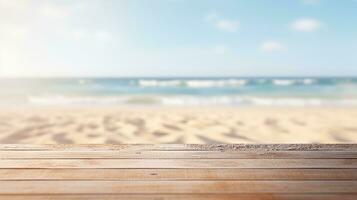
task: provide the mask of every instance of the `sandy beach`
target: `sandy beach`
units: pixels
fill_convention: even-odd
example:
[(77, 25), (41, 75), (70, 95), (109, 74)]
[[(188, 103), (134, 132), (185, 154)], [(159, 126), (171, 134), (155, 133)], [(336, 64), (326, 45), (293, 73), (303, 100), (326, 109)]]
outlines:
[(131, 144), (154, 143), (265, 143), (357, 143), (357, 107), (307, 107), (303, 108), (283, 107), (200, 107), (193, 108), (187, 107), (52, 107), (27, 107), (25, 108), (2, 108), (0, 115), (0, 143), (51, 144), (115, 144), (126, 143)]

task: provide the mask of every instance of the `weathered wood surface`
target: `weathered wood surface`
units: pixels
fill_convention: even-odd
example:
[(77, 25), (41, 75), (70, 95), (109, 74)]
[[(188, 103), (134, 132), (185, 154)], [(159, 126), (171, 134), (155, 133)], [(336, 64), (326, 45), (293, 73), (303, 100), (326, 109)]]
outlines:
[(357, 151), (304, 151), (306, 152), (298, 151), (268, 151), (264, 152), (260, 151), (210, 151), (208, 154), (207, 151), (132, 151), (128, 150), (124, 151), (107, 150), (99, 151), (92, 151), (88, 150), (84, 151), (21, 151), (17, 150), (15, 151), (0, 151), (0, 158), (13, 159), (88, 159), (160, 159), (217, 159), (288, 159), (308, 159), (306, 158), (320, 159), (357, 158)]
[(0, 145), (0, 150), (3, 151), (9, 150), (10, 151), (23, 150), (34, 151), (38, 150), (49, 151), (78, 151), (89, 150), (93, 151), (114, 150), (118, 151), (127, 150), (152, 151), (238, 151), (236, 150), (243, 151), (357, 151), (357, 144), (209, 144), (205, 145), (199, 144), (139, 144), (137, 145), (133, 144), (111, 145), (107, 144), (107, 145), (96, 144), (88, 145), (86, 144), (82, 145), (60, 144), (61, 145), (49, 144), (7, 144)]
[(288, 200), (297, 199), (357, 199), (357, 145), (306, 145), (194, 145), (19, 145), (0, 145), (0, 199), (140, 199), (156, 200), (177, 199), (239, 199), (266, 200), (284, 199)]
[(165, 169), (159, 168), (161, 169), (0, 169), (0, 181), (5, 180), (121, 180), (130, 181), (145, 180), (149, 181), (162, 180), (357, 180), (357, 169), (275, 169), (274, 168), (268, 169), (203, 169)]
[(2, 199), (13, 200), (22, 200), (26, 199), (39, 200), (65, 200), (69, 199), (74, 200), (99, 200), (103, 199), (108, 200), (281, 200), (330, 200), (356, 200), (356, 194), (338, 194), (330, 193), (328, 194), (133, 194), (103, 194), (83, 195), (79, 194), (73, 195), (53, 195), (49, 194), (41, 195), (2, 195)]
[(46, 159), (48, 160), (40, 159), (0, 159), (0, 164), (1, 168), (78, 168), (84, 168), (82, 169), (91, 168), (102, 169), (125, 168), (138, 168), (142, 169), (151, 168), (167, 168), (171, 169), (180, 168), (357, 168), (357, 159), (174, 159), (169, 159)]

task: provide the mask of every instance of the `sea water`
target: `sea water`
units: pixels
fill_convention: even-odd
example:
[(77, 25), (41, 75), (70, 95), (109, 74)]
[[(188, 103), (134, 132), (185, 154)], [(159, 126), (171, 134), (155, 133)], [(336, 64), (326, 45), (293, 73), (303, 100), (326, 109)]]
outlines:
[(201, 78), (193, 77), (187, 78), (157, 78), (154, 77), (150, 78), (0, 78), (0, 105), (67, 105), (71, 106), (94, 105), (136, 105), (201, 106), (219, 105), (236, 106), (327, 106), (331, 105), (336, 106), (357, 106), (357, 78), (343, 77), (325, 77), (321, 78), (311, 77), (212, 77)]

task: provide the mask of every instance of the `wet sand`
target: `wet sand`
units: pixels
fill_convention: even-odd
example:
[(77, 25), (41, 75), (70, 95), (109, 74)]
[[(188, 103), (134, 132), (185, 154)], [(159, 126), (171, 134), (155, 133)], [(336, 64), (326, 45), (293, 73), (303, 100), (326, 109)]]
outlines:
[(187, 143), (209, 144), (218, 143), (357, 143), (357, 107), (308, 107), (302, 108), (294, 107), (168, 107), (42, 107), (22, 107), (18, 108), (1, 108), (0, 117), (0, 143), (7, 144), (13, 143), (36, 144), (118, 144), (122, 143), (133, 144), (154, 143), (152, 144)]

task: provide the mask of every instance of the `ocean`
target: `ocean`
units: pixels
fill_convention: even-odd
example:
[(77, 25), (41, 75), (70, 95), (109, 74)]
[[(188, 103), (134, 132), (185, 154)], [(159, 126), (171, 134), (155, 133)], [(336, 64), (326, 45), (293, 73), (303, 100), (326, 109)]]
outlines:
[(306, 77), (260, 77), (242, 78), (236, 77), (208, 78), (198, 78), (193, 77), (189, 78), (0, 78), (0, 105), (66, 105), (70, 106), (113, 105), (151, 105), (174, 106), (208, 106), (212, 105), (223, 106), (357, 106), (357, 78), (350, 78), (326, 77), (322, 78)]

